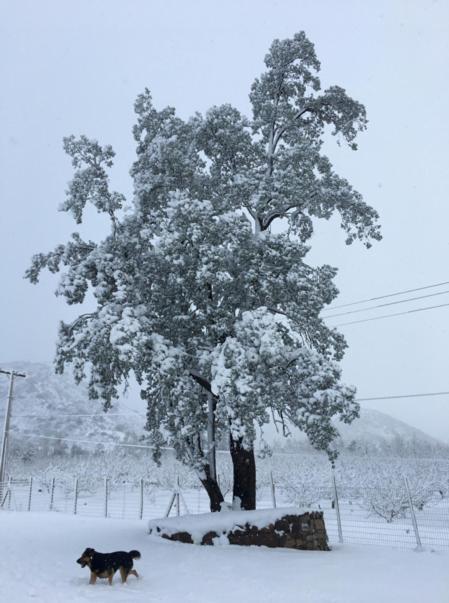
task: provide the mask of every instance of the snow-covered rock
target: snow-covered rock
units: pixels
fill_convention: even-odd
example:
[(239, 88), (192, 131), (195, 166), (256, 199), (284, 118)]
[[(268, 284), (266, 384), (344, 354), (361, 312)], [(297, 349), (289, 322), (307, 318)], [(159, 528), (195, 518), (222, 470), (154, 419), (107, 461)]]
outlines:
[(148, 523), (148, 533), (167, 539), (188, 543), (211, 545), (232, 544), (292, 548), (306, 550), (329, 550), (328, 541), (322, 513), (294, 507), (263, 510), (247, 511), (224, 511), (220, 513), (211, 513), (153, 520)]

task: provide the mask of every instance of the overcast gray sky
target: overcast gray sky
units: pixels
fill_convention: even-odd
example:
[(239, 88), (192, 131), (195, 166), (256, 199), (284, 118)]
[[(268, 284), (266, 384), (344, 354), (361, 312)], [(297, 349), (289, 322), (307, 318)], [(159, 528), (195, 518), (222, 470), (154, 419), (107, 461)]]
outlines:
[[(51, 294), (57, 281), (46, 275), (37, 288), (22, 279), (32, 253), (49, 250), (77, 229), (69, 216), (56, 212), (71, 174), (70, 162), (62, 151), (62, 136), (83, 133), (113, 146), (117, 153), (112, 184), (127, 195), (132, 190), (128, 171), (135, 151), (131, 134), (134, 98), (148, 86), (159, 108), (171, 103), (183, 117), (228, 101), (247, 113), (249, 109), (248, 94), (252, 81), (263, 69), (263, 58), (273, 39), (289, 37), (302, 29), (315, 44), (322, 66), (322, 85), (339, 84), (366, 106), (370, 122), (368, 131), (361, 136), (357, 154), (334, 146), (327, 149), (339, 173), (347, 177), (381, 215), (384, 239), (367, 252), (359, 243), (346, 248), (343, 233), (335, 222), (320, 226), (314, 240), (313, 261), (339, 266), (338, 284), (341, 292), (338, 304), (449, 280), (448, 121), (449, 3), (445, 0), (256, 0), (238, 1), (126, 0), (0, 0), (0, 126), (0, 360), (52, 360), (58, 322), (75, 314)], [(345, 380), (357, 386), (361, 397), (449, 390), (447, 349), (449, 306), (423, 312), (342, 327), (350, 346), (343, 364)], [(449, 396), (366, 403), (449, 441)], [(340, 322), (449, 302), (449, 294), (341, 318)], [(104, 226), (98, 216), (90, 215), (91, 221), (82, 231), (93, 238), (101, 235)], [(427, 293), (449, 290), (448, 285)]]

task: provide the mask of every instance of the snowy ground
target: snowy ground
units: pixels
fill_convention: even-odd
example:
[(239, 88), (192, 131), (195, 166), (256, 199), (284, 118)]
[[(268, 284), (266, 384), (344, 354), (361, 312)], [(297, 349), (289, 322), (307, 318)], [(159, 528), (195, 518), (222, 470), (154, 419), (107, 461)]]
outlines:
[[(367, 505), (368, 498), (357, 491), (347, 498), (340, 496), (339, 501), (344, 542), (348, 544), (374, 544), (412, 549), (416, 547), (416, 540), (410, 513), (389, 522), (370, 511)], [(133, 520), (142, 516), (146, 519), (158, 519), (165, 516), (169, 504), (173, 496), (173, 490), (147, 484), (141, 500), (140, 481), (122, 482), (108, 485), (108, 496), (107, 513), (109, 518)], [(13, 511), (31, 511), (46, 512), (51, 508), (56, 513), (73, 513), (75, 508), (73, 480), (58, 478), (53, 491), (51, 478), (45, 481), (38, 477), (33, 480), (32, 498), (30, 498), (30, 480), (15, 480), (7, 484), (12, 494), (5, 503), (4, 508)], [(449, 551), (449, 498), (442, 499), (438, 494), (437, 500), (415, 511), (421, 542), (427, 550)], [(105, 499), (104, 480), (99, 479), (88, 492), (81, 488), (77, 498), (76, 513), (84, 517), (105, 517)], [(204, 488), (182, 488), (181, 514), (195, 514), (209, 512), (209, 500)], [(323, 511), (330, 543), (335, 544), (339, 542), (336, 509), (332, 507), (332, 493), (328, 491), (310, 508)], [(271, 489), (261, 488), (258, 492), (257, 509), (272, 509)], [(391, 508), (403, 503), (403, 496), (395, 496), (394, 489), (390, 496), (385, 498), (384, 510), (386, 515)], [(292, 506), (280, 487), (275, 494), (278, 506)], [(378, 507), (382, 508), (380, 495), (376, 492), (375, 499)], [(175, 506), (170, 513), (177, 514)], [(232, 502), (228, 494), (227, 502)]]
[[(145, 531), (146, 522), (140, 521), (86, 518), (54, 513), (26, 513), (0, 512), (0, 540), (2, 551), (0, 558), (0, 590), (2, 602), (15, 603), (39, 601), (46, 603), (66, 603), (91, 601), (132, 603), (141, 601), (164, 603), (227, 603), (240, 600), (247, 603), (409, 603), (427, 601), (442, 603), (449, 601), (449, 554), (398, 550), (382, 547), (346, 545), (334, 548), (332, 552), (309, 552), (251, 547), (243, 548), (232, 546), (206, 547), (169, 542), (148, 536)], [(132, 576), (124, 587), (117, 578), (112, 587), (102, 580), (94, 586), (88, 586), (88, 570), (81, 568), (74, 562), (87, 545), (101, 551), (139, 549), (143, 557), (134, 564), (143, 577), (138, 581)]]

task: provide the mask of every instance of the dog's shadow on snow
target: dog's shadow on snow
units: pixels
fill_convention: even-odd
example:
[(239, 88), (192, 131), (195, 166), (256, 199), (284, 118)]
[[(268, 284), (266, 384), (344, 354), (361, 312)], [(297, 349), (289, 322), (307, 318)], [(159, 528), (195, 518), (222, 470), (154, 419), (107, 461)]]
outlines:
[(138, 580), (128, 581), (126, 583), (122, 583), (120, 579), (114, 580), (111, 586), (108, 583), (107, 579), (98, 579), (95, 585), (89, 584), (89, 577), (73, 577), (68, 580), (68, 582), (71, 586), (82, 587), (87, 587), (94, 592), (96, 588), (106, 588), (110, 589), (119, 588), (135, 588), (143, 579), (140, 575)]

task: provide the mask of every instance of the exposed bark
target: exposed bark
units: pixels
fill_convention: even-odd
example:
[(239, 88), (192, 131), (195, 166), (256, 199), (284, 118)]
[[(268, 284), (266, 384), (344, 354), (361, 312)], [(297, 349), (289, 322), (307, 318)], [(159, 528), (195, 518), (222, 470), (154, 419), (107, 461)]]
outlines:
[(214, 479), (211, 475), (210, 465), (206, 465), (204, 468), (205, 475), (206, 475), (205, 479), (201, 479), (202, 484), (206, 491), (209, 497), (210, 503), (210, 509), (213, 513), (221, 510), (221, 504), (224, 500), (220, 487), (216, 479)]
[(195, 382), (196, 382), (210, 394), (216, 399), (217, 399), (217, 397), (212, 391), (210, 382), (205, 378), (199, 374), (194, 370), (190, 370), (190, 375)]
[[(239, 500), (241, 508), (245, 510), (254, 510), (256, 507), (256, 468), (255, 457), (253, 448), (245, 449), (242, 445), (242, 439), (235, 440), (230, 435), (230, 449), (233, 466), (233, 501)], [(206, 478), (201, 481), (209, 496), (211, 511), (220, 511), (222, 503), (224, 499), (212, 468), (210, 464), (205, 466)], [(213, 403), (213, 414), (215, 411), (217, 397), (212, 391), (210, 382), (192, 369), (190, 376), (203, 388), (208, 392)]]
[(235, 440), (230, 435), (230, 449), (233, 466), (233, 500), (239, 499), (241, 508), (245, 510), (254, 510), (256, 507), (256, 468), (255, 457), (253, 448), (245, 449), (242, 445), (242, 439)]
[(211, 479), (217, 480), (216, 465), (216, 444), (215, 437), (216, 421), (215, 417), (216, 405), (216, 399), (212, 395), (208, 395), (208, 421), (207, 428), (208, 450), (208, 456), (209, 462)]

